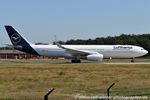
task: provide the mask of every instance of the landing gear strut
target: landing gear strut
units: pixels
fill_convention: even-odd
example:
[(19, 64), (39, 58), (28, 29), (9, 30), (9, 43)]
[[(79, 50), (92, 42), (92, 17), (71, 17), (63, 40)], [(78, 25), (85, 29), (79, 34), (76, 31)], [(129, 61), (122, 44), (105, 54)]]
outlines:
[(81, 60), (77, 60), (76, 59), (72, 60), (72, 63), (81, 63)]
[(131, 62), (135, 62), (135, 58), (132, 58)]

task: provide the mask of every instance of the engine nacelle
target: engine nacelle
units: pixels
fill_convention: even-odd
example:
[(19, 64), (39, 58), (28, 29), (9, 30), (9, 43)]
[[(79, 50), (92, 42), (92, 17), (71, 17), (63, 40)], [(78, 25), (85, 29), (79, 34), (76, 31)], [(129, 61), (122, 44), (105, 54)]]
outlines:
[(98, 61), (102, 61), (103, 59), (103, 55), (101, 54), (92, 54), (87, 56), (87, 60)]

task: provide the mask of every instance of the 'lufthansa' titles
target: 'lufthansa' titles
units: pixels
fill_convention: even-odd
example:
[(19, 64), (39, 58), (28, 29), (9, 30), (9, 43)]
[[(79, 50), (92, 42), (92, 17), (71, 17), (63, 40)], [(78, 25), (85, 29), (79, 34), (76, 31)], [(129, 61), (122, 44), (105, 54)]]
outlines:
[(114, 49), (132, 49), (134, 47), (130, 46), (114, 46)]

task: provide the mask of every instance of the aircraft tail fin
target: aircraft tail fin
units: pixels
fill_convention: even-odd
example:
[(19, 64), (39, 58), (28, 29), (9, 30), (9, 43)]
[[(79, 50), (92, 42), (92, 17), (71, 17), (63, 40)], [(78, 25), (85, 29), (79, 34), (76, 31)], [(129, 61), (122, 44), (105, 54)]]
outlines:
[(5, 28), (13, 45), (29, 45), (29, 43), (16, 31), (12, 26), (6, 25), (5, 24)]
[(31, 46), (17, 31), (11, 26), (9, 25), (5, 25), (5, 28), (12, 43), (16, 49), (29, 53), (38, 55), (38, 54)]

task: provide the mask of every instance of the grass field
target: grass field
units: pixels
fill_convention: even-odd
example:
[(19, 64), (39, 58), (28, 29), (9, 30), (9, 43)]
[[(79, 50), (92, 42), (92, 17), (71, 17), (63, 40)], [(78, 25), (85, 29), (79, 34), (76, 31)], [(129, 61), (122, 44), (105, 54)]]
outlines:
[(60, 63), (50, 63), (28, 64), (30, 63), (24, 64), (26, 63), (20, 64), (21, 63), (15, 64), (0, 64), (0, 100), (43, 100), (43, 98), (46, 93), (49, 89), (53, 87), (55, 89), (49, 97), (50, 100), (78, 100), (74, 97), (78, 95), (85, 96), (105, 96), (107, 87), (108, 87), (113, 83), (115, 83), (115, 85), (111, 90), (111, 95), (115, 95), (120, 96), (120, 95), (127, 96), (125, 95), (145, 94), (146, 96), (150, 96), (150, 64), (140, 65), (139, 63), (138, 65), (134, 64), (130, 65), (131, 64), (125, 65), (119, 65), (95, 63), (88, 62), (79, 64), (63, 63), (64, 62), (69, 62), (65, 60), (56, 61), (54, 60), (28, 60), (30, 61), (24, 60), (0, 60), (0, 62), (62, 62)]

